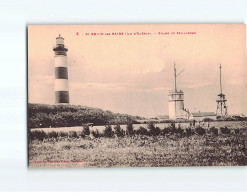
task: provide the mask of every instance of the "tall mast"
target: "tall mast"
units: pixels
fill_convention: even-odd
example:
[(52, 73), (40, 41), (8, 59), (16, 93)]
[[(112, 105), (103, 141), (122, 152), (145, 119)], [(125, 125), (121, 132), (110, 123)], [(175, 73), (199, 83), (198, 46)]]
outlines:
[(222, 69), (221, 65), (221, 63), (219, 69), (220, 67), (220, 91), (222, 95), (222, 88), (221, 75), (221, 67)]
[(175, 85), (175, 92), (177, 92), (176, 79), (177, 75), (176, 74), (176, 65), (174, 61), (174, 71)]
[(177, 91), (177, 85), (176, 80), (179, 75), (184, 71), (184, 69), (177, 74), (176, 71), (176, 65), (174, 61), (174, 75), (175, 83), (175, 87), (174, 85), (175, 89), (174, 89), (176, 93)]
[(219, 67), (220, 71), (220, 92), (219, 96), (218, 94), (219, 98), (220, 99), (216, 100), (217, 104), (217, 108), (216, 113), (218, 117), (218, 118), (222, 118), (228, 115), (227, 111), (227, 107), (226, 102), (227, 101), (225, 97), (225, 94), (222, 93), (222, 68), (221, 63)]

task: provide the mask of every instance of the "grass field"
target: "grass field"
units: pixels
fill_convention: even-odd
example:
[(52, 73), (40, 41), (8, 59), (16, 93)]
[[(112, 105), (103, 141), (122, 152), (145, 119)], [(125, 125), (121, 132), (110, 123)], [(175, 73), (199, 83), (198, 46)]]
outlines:
[(227, 135), (223, 134), (215, 135), (209, 134), (199, 135), (195, 134), (188, 136), (184, 136), (172, 134), (153, 136), (139, 135), (109, 138), (105, 137), (92, 139), (88, 138), (73, 138), (68, 137), (56, 139), (54, 138), (41, 140), (30, 140), (29, 145), (29, 168), (59, 168), (63, 167), (67, 168), (72, 167), (76, 168), (87, 167), (154, 167), (177, 166), (228, 166), (247, 165), (246, 134), (236, 134), (232, 133)]

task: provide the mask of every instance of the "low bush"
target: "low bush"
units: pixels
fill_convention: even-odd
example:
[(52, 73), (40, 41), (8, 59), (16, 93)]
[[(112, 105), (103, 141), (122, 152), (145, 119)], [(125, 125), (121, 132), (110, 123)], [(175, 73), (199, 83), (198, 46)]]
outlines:
[(110, 138), (114, 136), (114, 133), (111, 126), (109, 125), (107, 125), (107, 127), (106, 125), (103, 133), (104, 137), (106, 137)]
[(90, 135), (90, 132), (89, 127), (90, 126), (86, 125), (84, 126), (83, 127), (82, 133), (85, 137), (86, 136)]
[(126, 135), (130, 136), (134, 135), (134, 131), (133, 124), (130, 122), (127, 123), (126, 131)]
[(78, 138), (79, 137), (76, 131), (70, 131), (68, 135), (69, 138)]
[(47, 134), (48, 138), (58, 138), (59, 137), (59, 133), (54, 131), (49, 132)]
[(97, 128), (96, 130), (91, 132), (91, 134), (92, 134), (94, 138), (98, 138), (103, 137), (102, 132), (101, 134)]
[(197, 127), (195, 130), (195, 133), (198, 135), (204, 135), (206, 133), (205, 129), (201, 127)]
[(163, 128), (165, 129), (162, 129), (160, 134), (164, 136), (171, 133), (171, 128), (167, 127)]
[(220, 130), (222, 134), (230, 134), (231, 132), (229, 128), (225, 127), (221, 127)]
[(147, 137), (148, 133), (147, 129), (141, 126), (135, 131), (135, 134), (140, 135), (146, 135)]
[(68, 137), (68, 132), (61, 131), (60, 133), (59, 131), (59, 136), (64, 138)]
[(234, 133), (236, 134), (240, 134), (240, 129), (236, 128), (235, 130), (234, 128)]
[(183, 134), (184, 132), (184, 130), (180, 127), (176, 128), (175, 127), (175, 132), (173, 133), (179, 134)]
[(118, 137), (122, 137), (126, 134), (124, 134), (124, 130), (122, 128), (121, 130), (120, 124), (118, 124), (114, 126), (115, 133), (117, 136)]
[[(106, 125), (104, 130), (102, 133), (97, 130), (90, 132), (88, 127), (84, 127), (81, 132), (72, 131), (66, 132), (62, 132), (64, 131), (58, 132), (52, 131), (47, 133), (41, 130), (28, 131), (28, 140), (41, 140), (53, 138), (57, 139), (58, 138), (84, 138), (92, 133), (92, 136), (96, 138), (105, 137), (111, 138), (115, 136), (120, 137), (139, 135), (148, 136), (157, 136), (161, 135), (164, 136), (169, 135), (173, 135), (179, 138), (187, 136), (191, 136), (195, 134), (200, 135), (210, 134), (218, 137), (220, 131), (222, 134), (231, 134), (231, 130), (226, 127), (222, 127), (219, 129), (212, 127), (209, 129), (204, 128), (199, 126), (195, 128), (190, 127), (183, 129), (180, 127), (175, 127), (175, 124), (170, 124), (172, 125), (161, 130), (159, 127), (155, 127), (154, 123), (150, 122), (146, 128), (141, 126), (136, 130), (134, 130), (132, 123), (128, 123), (125, 131), (121, 128), (120, 124), (115, 125), (113, 130), (111, 125)], [(233, 133), (238, 134), (242, 134), (244, 130), (237, 128), (233, 130)]]
[(217, 136), (218, 134), (218, 129), (214, 127), (211, 127), (210, 130), (209, 130), (211, 134)]
[(42, 141), (47, 138), (47, 135), (44, 131), (40, 130), (35, 130), (37, 131), (33, 131), (31, 132), (31, 136), (34, 140), (35, 139)]
[(185, 134), (188, 136), (190, 136), (194, 134), (194, 133), (191, 128), (186, 128), (185, 130)]
[(159, 127), (155, 127), (153, 122), (149, 122), (147, 126), (149, 131), (149, 135), (152, 136), (156, 136), (160, 134), (161, 130)]

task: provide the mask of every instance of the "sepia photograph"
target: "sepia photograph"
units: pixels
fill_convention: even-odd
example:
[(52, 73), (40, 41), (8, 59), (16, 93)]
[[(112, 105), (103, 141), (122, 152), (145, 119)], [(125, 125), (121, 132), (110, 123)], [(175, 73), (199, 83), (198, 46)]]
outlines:
[(246, 55), (246, 25), (242, 24), (127, 24), (125, 25), (28, 25), (27, 34), (27, 48), (28, 52), (27, 77), (28, 92), (27, 111), (28, 168), (114, 168), (137, 167), (183, 167), (206, 166), (247, 166), (247, 78)]

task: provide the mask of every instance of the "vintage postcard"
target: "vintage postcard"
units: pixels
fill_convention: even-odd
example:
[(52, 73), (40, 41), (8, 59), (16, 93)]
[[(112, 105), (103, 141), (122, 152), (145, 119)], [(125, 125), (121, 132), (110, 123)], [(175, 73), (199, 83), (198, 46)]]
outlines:
[(246, 24), (187, 24), (149, 25), (28, 25), (28, 32), (28, 137), (28, 167), (33, 168), (102, 168), (125, 167), (210, 166), (242, 166), (247, 165), (247, 78), (246, 55)]

